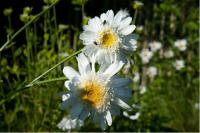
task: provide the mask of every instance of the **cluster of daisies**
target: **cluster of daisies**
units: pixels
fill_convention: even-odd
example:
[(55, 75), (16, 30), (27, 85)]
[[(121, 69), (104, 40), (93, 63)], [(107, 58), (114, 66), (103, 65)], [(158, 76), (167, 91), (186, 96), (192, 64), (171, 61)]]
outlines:
[[(171, 49), (164, 49), (162, 43), (157, 41), (154, 41), (150, 42), (143, 48), (142, 49), (139, 55), (140, 55), (141, 60), (142, 64), (142, 71), (140, 72), (135, 71), (133, 77), (132, 76), (132, 81), (137, 85), (139, 85), (135, 88), (138, 88), (139, 94), (143, 95), (147, 90), (148, 83), (146, 81), (147, 76), (150, 80), (150, 82), (152, 82), (158, 73), (158, 70), (156, 66), (149, 65), (152, 58), (158, 53), (161, 58), (172, 59), (175, 55), (175, 54), (171, 47)], [(180, 51), (181, 52), (185, 51), (187, 48), (187, 40), (185, 39), (179, 39), (174, 42), (174, 48)], [(184, 60), (180, 59), (173, 61), (172, 66), (178, 71), (185, 67), (184, 62)], [(131, 113), (127, 111), (123, 111), (123, 116), (128, 118), (131, 120), (136, 120), (139, 118), (140, 114), (140, 112), (136, 112), (135, 114), (129, 114)], [(129, 60), (127, 64), (124, 66), (123, 71), (124, 74), (128, 74), (132, 68), (131, 69), (131, 64), (133, 64), (133, 60)], [(140, 110), (141, 107), (138, 105), (133, 104), (132, 107), (137, 110)], [(140, 26), (136, 27), (140, 29), (135, 29), (140, 32), (143, 30), (143, 26)]]
[[(149, 45), (150, 48), (143, 48), (140, 54), (141, 59), (143, 64), (145, 64), (149, 63), (155, 52), (161, 49), (162, 48), (162, 44), (160, 42), (154, 41), (152, 42), (150, 42)], [(174, 43), (174, 48), (175, 46), (178, 50), (182, 51), (185, 51), (187, 48), (187, 40), (185, 39), (179, 39), (181, 40), (176, 40)], [(184, 66), (184, 60), (180, 59), (178, 60), (177, 60), (173, 63), (173, 67), (174, 66), (176, 70), (181, 70)], [(172, 49), (167, 49), (169, 50), (162, 51), (163, 56), (166, 58), (170, 58), (174, 57), (174, 53)]]
[[(142, 76), (149, 77), (151, 82), (152, 81), (158, 73), (158, 70), (156, 66), (149, 65), (153, 57), (158, 54), (160, 57), (161, 58), (170, 59), (174, 62), (171, 65), (178, 71), (185, 67), (185, 63), (183, 59), (172, 59), (175, 56), (174, 50), (179, 50), (177, 51), (184, 52), (187, 48), (187, 40), (185, 39), (179, 39), (175, 41), (173, 45), (174, 48), (167, 48), (169, 49), (164, 48), (162, 43), (158, 41), (153, 41), (148, 43), (142, 48), (140, 53), (139, 55), (141, 59), (141, 61), (144, 67), (143, 66), (142, 72), (136, 72), (134, 73), (134, 77), (132, 78), (133, 82), (138, 83), (140, 82), (141, 83), (138, 88), (139, 88), (140, 95), (146, 92), (147, 88), (146, 86), (147, 86), (145, 82), (143, 82)], [(126, 74), (130, 71), (131, 67), (131, 61), (127, 63), (123, 69), (123, 72)], [(142, 28), (138, 29), (140, 30), (144, 29)], [(142, 27), (141, 25), (140, 27)]]
[(131, 81), (129, 78), (122, 78), (117, 75), (124, 65), (127, 64), (129, 55), (137, 49), (136, 43), (137, 35), (132, 33), (137, 26), (131, 24), (132, 20), (127, 11), (121, 10), (114, 15), (113, 10), (108, 10), (107, 12), (100, 15), (100, 17), (95, 17), (89, 20), (87, 25), (83, 26), (84, 31), (80, 34), (80, 38), (85, 46), (81, 53), (77, 56), (78, 68), (78, 72), (69, 66), (64, 67), (63, 72), (67, 79), (64, 84), (68, 91), (62, 94), (62, 99), (61, 110), (69, 109), (69, 116), (64, 117), (62, 121), (58, 125), (59, 128), (65, 130), (73, 128), (78, 128), (83, 125), (85, 119), (89, 117), (92, 121), (100, 126), (104, 130), (108, 124), (110, 127), (112, 124), (112, 116), (119, 115), (121, 108), (127, 110), (131, 110), (131, 108), (127, 103), (132, 94), (130, 85)]

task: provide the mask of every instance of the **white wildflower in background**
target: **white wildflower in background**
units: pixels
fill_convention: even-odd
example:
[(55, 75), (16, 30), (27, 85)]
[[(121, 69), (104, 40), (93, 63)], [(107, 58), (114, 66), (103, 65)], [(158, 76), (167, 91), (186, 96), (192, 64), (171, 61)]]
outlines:
[(153, 41), (154, 42), (150, 42), (149, 45), (152, 52), (155, 52), (159, 50), (162, 46), (161, 42)]
[(83, 121), (77, 119), (73, 119), (73, 120), (69, 117), (71, 116), (66, 116), (68, 117), (64, 117), (58, 124), (57, 127), (60, 129), (64, 131), (68, 130), (75, 129), (75, 128), (78, 129), (83, 125)]
[(95, 17), (91, 19), (88, 21), (88, 25), (84, 25), (83, 29), (84, 29), (83, 33), (81, 33), (80, 38), (86, 46), (83, 51), (86, 55), (90, 56), (94, 54), (97, 54), (98, 62), (102, 63), (107, 62), (112, 62), (116, 59), (119, 61), (127, 62), (127, 58), (126, 55), (132, 51), (135, 51), (137, 47), (136, 42), (137, 35), (131, 33), (136, 29), (136, 25), (131, 25), (132, 19), (129, 15), (127, 11), (123, 10), (120, 10), (115, 16), (112, 10), (108, 10), (106, 13), (102, 13), (100, 17)]
[(112, 115), (120, 115), (120, 107), (128, 110), (132, 108), (128, 105), (126, 103), (131, 95), (132, 95), (131, 90), (129, 84), (132, 80), (125, 78), (118, 78), (115, 74), (122, 68), (123, 64), (122, 62), (115, 62), (110, 65), (105, 64), (100, 66), (99, 70), (96, 73), (95, 66), (96, 59), (94, 56), (89, 60), (82, 52), (77, 58), (78, 63), (79, 73), (72, 68), (68, 66), (63, 68), (63, 72), (68, 79), (65, 83), (65, 87), (69, 90), (65, 95), (65, 101), (61, 104), (61, 108), (64, 109), (70, 108), (70, 115), (72, 119), (78, 119), (83, 121), (86, 117), (90, 116), (95, 123), (99, 124), (102, 129), (105, 129), (106, 123), (111, 127), (112, 121)]
[(137, 26), (136, 29), (139, 33), (140, 32), (143, 31), (144, 27), (143, 25), (139, 25), (141, 26)]
[(140, 75), (137, 71), (135, 74), (134, 72), (133, 82), (135, 82), (135, 83), (139, 81), (140, 79)]
[(174, 64), (173, 62), (173, 64), (176, 69), (176, 70), (180, 70), (185, 67), (184, 62), (184, 60), (176, 60)]
[(140, 87), (139, 85), (139, 92), (140, 94), (144, 94), (145, 93), (147, 89), (145, 85), (141, 85)]
[(195, 103), (194, 107), (195, 105), (195, 109), (200, 110), (200, 103)]
[(178, 39), (180, 40), (176, 40), (174, 44), (175, 48), (176, 46), (180, 51), (184, 51), (188, 48), (186, 46), (187, 44), (187, 40), (185, 39)]
[(123, 71), (124, 74), (128, 74), (130, 72), (131, 66), (131, 65), (129, 60), (126, 64), (125, 66), (124, 64)]
[(145, 48), (141, 51), (140, 56), (142, 60), (143, 64), (147, 64), (149, 62), (153, 55), (152, 51), (148, 50), (150, 49)]
[(167, 58), (172, 58), (174, 56), (174, 52), (170, 49), (165, 51), (164, 52), (164, 57)]
[(147, 69), (146, 74), (146, 75), (150, 77), (150, 78), (154, 78), (157, 74), (157, 68), (153, 66), (151, 66)]

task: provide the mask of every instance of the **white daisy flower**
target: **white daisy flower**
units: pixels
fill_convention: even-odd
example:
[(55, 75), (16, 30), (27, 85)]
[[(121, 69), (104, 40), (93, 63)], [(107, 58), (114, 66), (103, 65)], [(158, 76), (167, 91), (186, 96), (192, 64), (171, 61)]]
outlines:
[(173, 64), (176, 69), (176, 70), (180, 70), (185, 67), (184, 62), (184, 60), (176, 60), (174, 64)]
[(154, 42), (150, 42), (149, 45), (152, 52), (155, 52), (161, 48), (162, 46), (161, 42), (153, 41)]
[(137, 26), (136, 30), (139, 32), (143, 31), (144, 27), (143, 25), (138, 25), (140, 26)]
[(153, 66), (150, 66), (147, 70), (146, 75), (150, 77), (150, 78), (154, 78), (157, 74), (157, 68)]
[(83, 51), (84, 53), (90, 57), (93, 54), (98, 54), (97, 59), (99, 63), (109, 62), (113, 62), (116, 58), (119, 61), (127, 62), (126, 55), (131, 51), (135, 51), (137, 47), (136, 42), (136, 38), (138, 37), (134, 34), (130, 34), (135, 30), (136, 26), (135, 25), (131, 25), (132, 19), (127, 12), (128, 11), (120, 10), (115, 16), (112, 10), (108, 10), (107, 12), (100, 15), (100, 17), (95, 17), (89, 20), (88, 24), (83, 27), (84, 30), (82, 34), (81, 32), (80, 38), (86, 46)]
[(152, 51), (148, 50), (150, 49), (145, 48), (141, 51), (140, 56), (142, 60), (143, 64), (147, 64), (149, 62), (153, 55)]
[(99, 70), (96, 73), (95, 67), (95, 63), (96, 59), (94, 55), (90, 60), (82, 53), (77, 57), (79, 73), (72, 68), (68, 66), (63, 68), (63, 72), (68, 79), (65, 83), (65, 87), (68, 88), (69, 92), (65, 94), (65, 101), (61, 105), (61, 109), (71, 108), (70, 114), (73, 120), (75, 118), (83, 121), (86, 117), (90, 116), (95, 123), (99, 124), (102, 129), (105, 129), (106, 122), (110, 127), (112, 123), (112, 119), (111, 115), (120, 115), (120, 107), (126, 109), (130, 109), (132, 108), (128, 105), (126, 103), (131, 95), (131, 90), (129, 84), (132, 80), (125, 78), (119, 78), (116, 76), (114, 76), (122, 67), (124, 63), (120, 62), (114, 62), (110, 65), (105, 64), (100, 66)]
[(200, 110), (200, 103), (195, 103), (194, 107), (195, 105), (195, 109)]
[(140, 75), (137, 71), (136, 73), (134, 73), (133, 81), (136, 83), (137, 82), (140, 80)]
[(172, 58), (174, 55), (174, 53), (171, 49), (164, 52), (164, 57), (167, 58)]
[(184, 51), (188, 48), (186, 46), (187, 44), (187, 40), (185, 39), (180, 39), (176, 41), (175, 40), (174, 46), (177, 47), (180, 51)]
[(69, 117), (71, 116), (66, 116), (68, 117), (64, 117), (58, 124), (57, 127), (60, 129), (64, 131), (73, 129), (77, 128), (76, 129), (81, 127), (83, 125), (83, 121), (77, 119), (73, 119), (73, 120)]
[(140, 94), (144, 94), (145, 93), (147, 89), (145, 85), (141, 85), (139, 88), (139, 92)]
[[(126, 64), (125, 66), (124, 64), (123, 70), (122, 70), (124, 74), (128, 74), (129, 73), (131, 68), (131, 64), (129, 60), (128, 61)], [(132, 60), (131, 62), (133, 63)]]

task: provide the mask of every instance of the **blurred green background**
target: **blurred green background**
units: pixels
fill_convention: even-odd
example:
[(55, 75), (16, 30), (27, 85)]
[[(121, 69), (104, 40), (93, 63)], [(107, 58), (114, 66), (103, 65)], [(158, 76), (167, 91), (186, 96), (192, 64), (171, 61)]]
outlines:
[[(58, 107), (61, 103), (61, 98), (58, 94), (65, 91), (64, 85), (64, 81), (57, 81), (34, 86), (16, 94), (14, 92), (21, 87), (25, 85), (67, 56), (83, 47), (79, 38), (83, 25), (87, 23), (88, 19), (97, 16), (111, 8), (115, 13), (121, 9), (126, 9), (133, 18), (137, 11), (137, 16), (135, 25), (140, 28), (135, 31), (139, 36), (137, 51), (132, 54), (131, 59), (134, 63), (128, 68), (129, 73), (121, 72), (121, 76), (129, 77), (133, 79), (136, 72), (140, 74), (140, 80), (132, 84), (133, 95), (129, 103), (131, 105), (138, 105), (128, 114), (133, 114), (140, 112), (140, 117), (134, 121), (122, 115), (117, 117), (113, 117), (113, 126), (107, 127), (106, 131), (125, 131), (144, 132), (167, 131), (182, 131), (180, 132), (193, 131), (199, 132), (199, 37), (198, 30), (199, 28), (198, 1), (194, 0), (142, 0), (143, 7), (135, 9), (134, 1), (130, 0), (60, 0), (59, 3), (31, 24), (12, 41), (0, 54), (0, 131), (62, 131), (56, 127), (60, 121), (67, 113), (67, 111), (63, 111)], [(53, 0), (2, 0), (0, 6), (0, 46), (2, 46), (16, 31), (30, 20), (37, 14), (53, 3)], [(144, 46), (145, 48), (150, 41), (158, 41), (162, 43), (162, 49), (158, 52), (154, 54), (151, 60), (148, 64), (142, 64), (139, 54)], [(78, 68), (75, 58), (73, 58), (58, 67), (46, 75), (42, 79), (50, 79), (64, 76), (62, 72), (63, 66), (68, 65)], [(79, 130), (75, 129), (71, 131), (102, 131), (99, 127), (93, 123), (88, 119)], [(179, 39), (187, 39), (187, 51), (180, 51), (174, 47), (174, 42)], [(150, 66), (155, 66), (158, 72), (154, 79), (148, 78), (144, 73), (144, 69)], [(178, 72), (172, 64), (177, 59), (183, 59), (185, 62), (185, 67)], [(161, 52), (167, 49), (172, 49), (174, 53), (174, 57), (169, 59), (162, 57)], [(146, 85), (146, 92), (142, 94), (140, 92), (141, 85)], [(8, 98), (11, 94), (12, 98)]]

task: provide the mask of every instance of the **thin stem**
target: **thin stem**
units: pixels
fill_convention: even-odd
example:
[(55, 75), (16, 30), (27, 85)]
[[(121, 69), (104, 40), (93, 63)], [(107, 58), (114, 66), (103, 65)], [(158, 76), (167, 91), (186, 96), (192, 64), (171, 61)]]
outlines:
[(85, 13), (85, 0), (82, 0), (81, 13), (82, 11), (82, 25), (84, 23)]
[[(35, 56), (37, 52), (37, 30), (36, 23), (34, 23), (34, 54)], [(36, 57), (34, 56), (33, 55), (34, 59), (34, 64), (36, 60)]]
[(136, 9), (134, 14), (133, 23), (134, 24), (135, 24), (138, 12), (138, 10)]
[(67, 57), (52, 67), (37, 77), (27, 85), (31, 85), (36, 81), (48, 73), (52, 70), (56, 68), (58, 66), (64, 62), (68, 60), (74, 56), (78, 54), (82, 51), (82, 49), (78, 51)]
[(30, 46), (29, 42), (30, 44), (29, 39), (28, 32), (29, 34), (29, 30), (28, 26), (25, 30), (26, 39), (27, 47), (27, 60), (28, 74), (28, 79), (30, 79), (30, 59), (31, 61), (30, 56)]
[[(8, 16), (8, 19), (9, 29), (12, 29), (11, 24), (11, 16)], [(8, 34), (11, 35), (11, 33)]]
[(58, 29), (57, 22), (56, 9), (57, 8), (53, 7), (53, 11), (54, 21), (55, 31), (56, 37), (56, 41), (55, 41), (57, 44), (58, 40)]
[(49, 80), (38, 81), (34, 83), (31, 85), (26, 85), (26, 87), (30, 87), (34, 85), (38, 85), (47, 83), (56, 81), (65, 80), (66, 80), (66, 77), (59, 77), (61, 78), (48, 79)]
[(58, 0), (57, 0), (53, 3), (47, 8), (38, 14), (33, 17), (33, 19), (28, 22), (22, 27), (12, 36), (11, 37), (10, 39), (6, 41), (0, 49), (0, 52), (3, 51), (3, 50), (7, 45), (11, 43), (13, 39), (17, 36), (25, 29), (36, 20), (46, 12), (53, 7), (60, 1)]
[(67, 80), (66, 79), (66, 77), (60, 77), (58, 78), (50, 79), (42, 81), (35, 82), (34, 84), (30, 85), (26, 85), (22, 87), (21, 87), (18, 89), (17, 89), (13, 92), (9, 94), (8, 94), (7, 98), (4, 99), (0, 101), (0, 105), (1, 105), (7, 101), (8, 100), (12, 98), (12, 99), (20, 93), (18, 92), (21, 92), (33, 86), (34, 85), (39, 85), (52, 82), (57, 81)]

